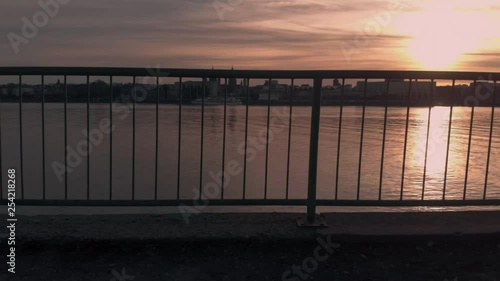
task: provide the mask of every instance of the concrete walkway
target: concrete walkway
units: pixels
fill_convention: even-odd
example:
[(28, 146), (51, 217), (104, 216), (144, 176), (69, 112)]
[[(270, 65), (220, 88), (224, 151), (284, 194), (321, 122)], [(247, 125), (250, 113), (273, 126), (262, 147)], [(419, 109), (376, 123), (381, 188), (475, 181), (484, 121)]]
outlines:
[[(329, 227), (317, 229), (298, 228), (296, 223), (297, 219), (305, 218), (305, 214), (273, 213), (197, 214), (189, 215), (189, 222), (179, 214), (157, 215), (100, 215), (18, 216), (16, 227), (16, 238), (21, 241), (107, 240), (180, 239), (190, 240), (217, 239), (249, 239), (272, 240), (278, 239), (309, 240), (319, 235), (329, 235), (340, 241), (357, 241), (402, 238), (418, 238), (461, 237), (483, 235), (500, 236), (500, 211), (478, 211), (477, 212), (385, 213), (332, 213), (322, 214), (318, 217), (325, 221)], [(1, 240), (6, 239), (6, 233), (2, 233)], [(7, 217), (3, 216), (1, 220), (5, 221)]]
[[(449, 281), (500, 281), (500, 212), (475, 212), (437, 213), (330, 213), (322, 215), (328, 224), (328, 228), (318, 229), (297, 228), (296, 219), (305, 218), (304, 214), (263, 213), (213, 214), (191, 215), (188, 225), (180, 214), (156, 215), (19, 216), (16, 226), (16, 275), (5, 271), (0, 272), (0, 280), (13, 281), (35, 280), (40, 281), (76, 281), (115, 280), (154, 281), (158, 280), (179, 281), (291, 281), (309, 280), (322, 281), (420, 281), (424, 280)], [(0, 241), (5, 248), (8, 242)]]

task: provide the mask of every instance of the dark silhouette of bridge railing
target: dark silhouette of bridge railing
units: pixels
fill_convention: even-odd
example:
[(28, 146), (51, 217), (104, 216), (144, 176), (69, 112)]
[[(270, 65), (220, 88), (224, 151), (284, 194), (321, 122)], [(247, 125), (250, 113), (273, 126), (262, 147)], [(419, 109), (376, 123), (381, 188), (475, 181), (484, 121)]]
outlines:
[[(162, 69), (78, 67), (0, 67), (0, 76), (18, 76), (19, 94), (19, 117), (20, 127), (18, 132), (8, 132), (18, 134), (22, 145), (23, 138), (23, 100), (22, 85), (24, 76), (40, 76), (42, 81), (41, 104), (42, 102), (42, 125), (43, 161), (40, 166), (43, 175), (42, 192), (44, 197), (37, 199), (24, 198), (23, 177), (28, 177), (23, 172), (23, 144), (20, 148), (21, 164), (17, 173), (17, 188), (18, 196), (15, 202), (20, 205), (59, 206), (177, 206), (181, 204), (190, 205), (197, 204), (192, 200), (184, 200), (179, 197), (179, 172), (177, 183), (177, 198), (170, 200), (160, 200), (156, 197), (158, 186), (158, 119), (159, 89), (156, 98), (156, 138), (155, 197), (150, 200), (138, 200), (134, 199), (135, 179), (135, 136), (135, 100), (132, 108), (133, 118), (132, 200), (113, 200), (111, 192), (108, 200), (89, 200), (89, 167), (87, 167), (87, 200), (68, 200), (67, 195), (68, 184), (66, 172), (65, 177), (66, 197), (62, 200), (50, 200), (46, 198), (45, 127), (45, 94), (43, 88), (44, 78), (50, 76), (64, 76), (64, 110), (65, 150), (67, 146), (67, 76), (83, 76), (87, 78), (87, 122), (87, 132), (89, 128), (90, 76), (110, 77), (110, 87), (109, 112), (112, 123), (113, 86), (112, 82), (114, 77), (133, 77), (136, 84), (136, 77), (155, 77), (157, 84), (161, 77), (174, 77), (182, 84), (184, 78), (196, 78), (206, 80), (212, 78), (221, 78), (226, 80), (232, 78), (247, 79), (245, 86), (252, 79), (290, 79), (293, 85), (294, 81), (300, 79), (310, 79), (314, 81), (312, 97), (312, 111), (310, 133), (310, 142), (307, 198), (297, 199), (270, 199), (266, 196), (262, 199), (225, 199), (223, 191), (219, 199), (210, 199), (208, 205), (294, 205), (307, 207), (308, 221), (314, 223), (316, 206), (473, 206), (500, 205), (500, 199), (488, 199), (485, 192), (488, 188), (488, 175), (492, 145), (495, 107), (494, 101), (491, 106), (491, 123), (483, 199), (468, 200), (465, 195), (467, 184), (464, 186), (464, 197), (460, 200), (448, 200), (445, 196), (447, 190), (443, 189), (443, 200), (416, 200), (404, 200), (402, 195), (400, 200), (382, 200), (381, 195), (378, 200), (360, 200), (359, 195), (361, 171), (362, 151), (360, 151), (359, 158), (358, 195), (356, 200), (325, 199), (317, 199), (318, 144), (320, 125), (321, 96), (323, 81), (327, 79), (338, 79), (342, 86), (339, 100), (342, 107), (346, 79), (380, 79), (389, 84), (395, 79), (403, 79), (410, 82), (410, 92), (412, 81), (425, 80), (453, 80), (453, 88), (457, 80), (469, 80), (474, 82), (489, 81), (496, 84), (500, 77), (500, 73), (453, 72), (405, 71), (304, 71), (242, 70)], [(9, 160), (2, 158), (0, 164), (2, 188), (1, 204), (7, 204), (7, 183), (5, 170)], [(380, 177), (382, 178), (387, 121), (387, 109), (390, 105), (386, 102), (385, 107), (381, 170)], [(222, 169), (224, 171), (226, 143), (225, 136), (227, 90), (224, 99), (224, 135)], [(363, 107), (360, 150), (362, 150), (365, 115), (365, 104)], [(182, 89), (178, 100), (179, 120), (182, 113)], [(288, 168), (290, 163), (290, 142), (292, 121), (290, 123), (288, 150)], [(269, 97), (267, 123), (268, 135), (271, 103), (269, 89)], [(246, 102), (247, 118), (245, 132), (245, 142), (247, 142), (248, 124), (248, 102)], [(269, 145), (266, 149), (266, 192), (267, 188), (268, 153)], [(469, 138), (467, 161), (468, 168), (471, 151), (471, 138)], [(342, 127), (342, 110), (341, 110), (338, 141), (340, 142)], [(424, 195), (426, 163), (424, 169), (422, 193)], [(408, 118), (407, 116), (405, 143), (406, 150), (408, 130)], [(111, 134), (110, 149), (110, 159), (112, 159), (113, 145)], [(337, 153), (337, 176), (336, 189), (338, 189), (338, 168), (339, 158)], [(493, 99), (495, 102), (498, 87), (494, 87)], [(203, 115), (205, 104), (203, 99), (200, 111)], [(201, 157), (203, 157), (203, 132), (201, 146)], [(0, 136), (7, 135), (0, 127)], [(427, 124), (427, 141), (429, 137), (429, 124)], [(178, 155), (178, 172), (180, 168), (180, 155)], [(472, 138), (472, 120), (469, 134)], [(408, 97), (408, 113), (410, 107), (409, 92)], [(407, 157), (405, 150), (402, 156), (403, 160)], [(292, 106), (292, 94), (288, 103)], [(467, 168), (465, 178), (467, 183), (468, 170)], [(179, 154), (181, 142), (179, 133)], [(368, 92), (365, 85), (364, 96)], [(474, 116), (474, 110), (472, 110), (471, 120)], [(450, 136), (448, 132), (448, 144), (450, 143)], [(178, 130), (182, 130), (181, 121)], [(403, 183), (401, 183), (401, 196), (403, 188)], [(110, 174), (110, 188), (112, 178)], [(87, 149), (89, 140), (87, 137)]]

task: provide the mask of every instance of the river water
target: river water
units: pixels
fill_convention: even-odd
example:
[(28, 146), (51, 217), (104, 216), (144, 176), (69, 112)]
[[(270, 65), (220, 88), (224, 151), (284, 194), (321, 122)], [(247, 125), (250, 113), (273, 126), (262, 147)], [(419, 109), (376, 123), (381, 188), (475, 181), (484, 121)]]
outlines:
[[(388, 115), (381, 191), (379, 190), (384, 120), (384, 107), (367, 107), (366, 112), (359, 195), (360, 199), (378, 199), (380, 191), (382, 199), (392, 200), (400, 197), (407, 108), (389, 108)], [(272, 106), (266, 193), (266, 145), (267, 106), (249, 106), (248, 137), (254, 140), (247, 148), (245, 197), (251, 199), (281, 199), (286, 197), (289, 107)], [(319, 150), (317, 195), (319, 199), (334, 199), (336, 191), (337, 149), (340, 144), (340, 158), (337, 199), (356, 199), (357, 195), (362, 113), (362, 107), (343, 107), (342, 142), (338, 143), (338, 130), (340, 107), (321, 107), (321, 124)], [(135, 199), (154, 199), (155, 186), (155, 104), (137, 104), (136, 111)], [(159, 105), (159, 138), (158, 199), (175, 199), (177, 194), (178, 154), (178, 105)], [(180, 160), (180, 199), (191, 199), (198, 195), (200, 184), (201, 106), (183, 106)], [(41, 104), (28, 103), (23, 106), (24, 199), (42, 199), (42, 147)], [(113, 199), (132, 199), (132, 113), (123, 105), (115, 108), (113, 115), (113, 183), (112, 187)], [(236, 199), (243, 198), (245, 121), (246, 109), (245, 105), (227, 106), (225, 161), (225, 171), (234, 171), (225, 178), (224, 199)], [(403, 195), (404, 199), (421, 199), (424, 173), (429, 108), (411, 108), (410, 113)], [(311, 107), (293, 107), (288, 190), (289, 199), (301, 199), (307, 197), (310, 123)], [(54, 167), (64, 164), (64, 104), (50, 103), (45, 105), (46, 199), (64, 199), (64, 182)], [(424, 199), (442, 199), (450, 107), (433, 107), (431, 114)], [(109, 134), (99, 129), (99, 123), (109, 119), (109, 104), (91, 104), (90, 111), (91, 130), (98, 141), (91, 145), (90, 162), (90, 199), (108, 199), (110, 194), (109, 179), (110, 173)], [(87, 199), (87, 158), (79, 153), (85, 151), (86, 104), (68, 104), (68, 146), (78, 154), (70, 159), (68, 179), (68, 199)], [(450, 143), (446, 195), (447, 199), (462, 199), (464, 192), (471, 108), (454, 108)], [(222, 167), (224, 124), (224, 106), (206, 106), (204, 118), (202, 185), (203, 191), (210, 199), (219, 196), (208, 189), (211, 183), (217, 182), (211, 174), (220, 174)], [(474, 116), (466, 199), (483, 199), (491, 116), (491, 108), (476, 108)], [(2, 167), (16, 168), (20, 176), (19, 105), (3, 103), (1, 108), (2, 128)], [(500, 114), (496, 114), (494, 127), (488, 183), (486, 194), (489, 199), (500, 199)], [(22, 196), (18, 182), (18, 199)]]

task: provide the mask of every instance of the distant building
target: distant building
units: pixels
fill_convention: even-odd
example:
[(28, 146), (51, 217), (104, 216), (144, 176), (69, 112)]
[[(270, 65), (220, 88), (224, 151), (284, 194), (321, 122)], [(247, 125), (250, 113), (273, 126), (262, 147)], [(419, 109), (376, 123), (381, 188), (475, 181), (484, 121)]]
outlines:
[[(33, 95), (35, 94), (35, 90), (34, 88), (30, 88), (24, 87), (20, 89), (22, 90), (21, 91), (23, 95)], [(12, 94), (17, 97), (18, 95), (19, 97), (19, 88), (13, 88), (12, 90)]]
[(312, 90), (312, 87), (308, 84), (302, 84), (298, 89), (303, 91), (304, 90)]
[(336, 87), (341, 87), (342, 86), (338, 79), (334, 79), (333, 86)]
[(218, 95), (220, 84), (220, 80), (215, 78), (210, 78), (208, 83), (209, 91), (209, 97), (217, 97)]
[(268, 100), (269, 98), (269, 91), (270, 93), (270, 99), (273, 100), (283, 100), (288, 99), (288, 88), (289, 88), (287, 84), (281, 84), (276, 80), (271, 80), (269, 84), (269, 81), (267, 79), (262, 87), (262, 91), (259, 94), (259, 100)]
[[(234, 94), (237, 88), (237, 79), (235, 78), (229, 78), (228, 81), (228, 88), (229, 94)], [(233, 71), (234, 69), (232, 66), (231, 70)]]
[[(205, 92), (206, 95), (206, 89), (203, 89), (204, 84), (203, 81), (184, 81), (186, 82), (182, 82), (182, 98), (187, 100), (201, 98)], [(174, 86), (177, 91), (179, 91), (180, 87), (180, 82), (176, 82)]]
[(276, 101), (281, 99), (281, 97), (279, 93), (271, 93), (269, 97), (269, 93), (263, 92), (262, 91), (259, 95), (259, 100), (265, 101), (267, 100)]
[[(409, 93), (412, 100), (429, 100), (434, 98), (436, 93), (436, 82), (426, 82), (418, 81), (420, 82), (411, 81), (411, 93), (410, 92), (410, 82), (397, 79), (391, 79), (389, 83), (386, 81), (369, 82), (365, 83), (365, 81), (358, 81), (356, 87), (357, 92), (364, 94), (366, 88), (366, 97), (383, 97), (387, 93), (391, 99), (407, 99)], [(389, 90), (386, 89), (389, 84)]]

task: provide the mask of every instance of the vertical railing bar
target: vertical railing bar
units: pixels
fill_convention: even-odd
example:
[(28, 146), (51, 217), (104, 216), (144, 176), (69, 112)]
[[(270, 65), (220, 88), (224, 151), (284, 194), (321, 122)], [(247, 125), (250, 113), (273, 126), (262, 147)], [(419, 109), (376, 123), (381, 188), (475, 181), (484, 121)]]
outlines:
[(132, 124), (132, 131), (133, 129), (132, 136), (132, 200), (136, 199), (135, 198), (135, 154), (136, 148), (135, 150), (136, 144), (136, 93), (136, 76), (133, 76), (133, 86), (132, 90), (133, 98), (132, 96), (133, 101)]
[[(428, 153), (429, 139), (430, 135), (430, 131), (432, 108), (432, 103), (429, 107), (427, 127), (426, 142), (425, 150), (424, 163), (423, 181), (422, 188), (422, 193), (421, 200), (424, 200), (425, 198), (426, 175), (427, 169)], [(434, 80), (433, 78), (431, 81), (431, 87), (429, 95), (430, 96), (432, 95), (432, 91)]]
[(339, 115), (338, 132), (337, 153), (336, 171), (335, 190), (335, 200), (338, 200), (339, 180), (340, 163), (340, 159), (342, 132), (343, 112), (344, 104), (345, 82), (346, 78), (342, 78), (341, 99), (340, 110)]
[(269, 143), (270, 123), (270, 116), (271, 100), (272, 82), (272, 78), (270, 78), (269, 81), (268, 99), (267, 110), (267, 125), (266, 130), (267, 128), (266, 139), (266, 149), (265, 170), (265, 183), (264, 187), (265, 187), (264, 195), (264, 199), (267, 199), (268, 181), (268, 169)]
[(160, 91), (159, 76), (157, 76), (156, 79), (156, 86), (157, 90), (156, 97), (156, 128), (155, 126), (156, 131), (155, 136), (155, 198), (156, 201), (158, 198), (158, 163), (159, 159), (158, 155), (159, 149), (159, 105)]
[[(3, 162), (2, 153), (2, 133), (1, 135), (2, 129), (2, 120), (1, 115), (3, 111), (1, 110), (2, 104), (1, 97), (2, 93), (0, 93), (0, 200), (3, 199), (3, 186), (4, 182), (3, 175), (3, 171), (2, 160)], [(7, 185), (7, 190), (8, 188), (8, 183)], [(7, 197), (8, 199), (8, 196)]]
[(24, 188), (24, 171), (23, 150), (23, 128), (22, 109), (22, 105), (23, 101), (22, 98), (23, 94), (22, 87), (22, 75), (19, 75), (19, 122), (20, 128), (19, 132), (20, 136), (20, 167), (21, 173), (20, 177), (21, 179), (21, 199), (25, 199)]
[(109, 147), (110, 153), (109, 157), (110, 161), (109, 176), (109, 200), (113, 200), (113, 147), (113, 102), (114, 98), (113, 91), (113, 76), (110, 76), (110, 101), (109, 108), (110, 128), (109, 126), (110, 142)]
[(199, 200), (201, 200), (202, 196), (203, 175), (203, 164), (204, 144), (204, 119), (205, 101), (205, 97), (206, 93), (205, 89), (206, 85), (206, 78), (203, 78), (202, 85), (202, 100), (201, 121), (201, 128), (200, 137), (201, 135), (200, 144), (200, 172), (199, 193)]
[(227, 104), (228, 84), (228, 78), (225, 78), (225, 82), (224, 101), (224, 105), (223, 136), (223, 141), (222, 160), (222, 164), (221, 187), (220, 185), (221, 191), (221, 199), (225, 198), (224, 197), (224, 190), (225, 176), (224, 178), (225, 170), (225, 156), (226, 148), (225, 150), (226, 144), (226, 138), (227, 108)]
[[(446, 200), (446, 194), (447, 182), (448, 174), (449, 156), (451, 139), (451, 135), (453, 118), (453, 111), (454, 107), (453, 103), (450, 107), (449, 122), (448, 126), (447, 147), (446, 153), (445, 166), (443, 184), (443, 194), (442, 201)], [(456, 86), (456, 80), (454, 79), (452, 83), (452, 97), (454, 97)]]
[(382, 143), (381, 164), (380, 169), (379, 190), (379, 200), (382, 200), (382, 191), (383, 179), (384, 167), (385, 153), (386, 137), (387, 127), (388, 107), (388, 103), (390, 87), (390, 79), (388, 79), (386, 83), (387, 87), (385, 95), (385, 104), (384, 119), (383, 136)]
[[(470, 162), (470, 158), (472, 139), (473, 128), (475, 109), (475, 104), (472, 105), (469, 133), (468, 145), (467, 156), (466, 164), (465, 179), (464, 185), (463, 200), (466, 200), (467, 188)], [(477, 80), (474, 80), (474, 90), (478, 89), (477, 88)]]
[(246, 184), (247, 158), (248, 138), (248, 125), (249, 111), (250, 93), (249, 88), (250, 90), (250, 80), (251, 79), (247, 78), (246, 93), (246, 101), (245, 122), (245, 143), (244, 164), (243, 185), (243, 199), (246, 199)]
[(361, 125), (360, 146), (359, 162), (358, 169), (357, 190), (357, 195), (356, 200), (359, 200), (360, 198), (361, 175), (362, 163), (363, 146), (364, 130), (365, 118), (366, 110), (366, 106), (367, 86), (368, 80), (369, 79), (365, 78), (365, 84), (363, 98), (362, 122)]
[(91, 76), (87, 75), (87, 105), (86, 109), (87, 117), (87, 135), (86, 139), (87, 143), (86, 142), (87, 150), (87, 200), (91, 199), (90, 198), (90, 139), (89, 141), (90, 133), (90, 128), (89, 130), (90, 124), (90, 95), (91, 91), (90, 86), (90, 77)]
[(43, 186), (42, 184), (43, 190), (43, 200), (47, 199), (46, 198), (46, 177), (45, 173), (46, 169), (45, 164), (46, 160), (45, 149), (45, 79), (44, 75), (41, 75), (41, 84), (42, 104), (42, 121), (41, 119), (42, 125), (42, 176)]
[(407, 100), (406, 122), (405, 127), (404, 149), (403, 150), (402, 172), (401, 183), (400, 196), (400, 200), (403, 200), (404, 190), (404, 180), (405, 176), (406, 160), (407, 153), (408, 135), (409, 126), (410, 114), (411, 96), (412, 94), (412, 83), (413, 79), (409, 78), (409, 90)]
[(179, 97), (178, 118), (179, 122), (178, 127), (178, 155), (177, 180), (177, 200), (181, 199), (180, 198), (180, 177), (181, 157), (181, 149), (182, 121), (182, 108), (183, 92), (182, 77), (179, 77)]
[(320, 126), (321, 95), (322, 86), (322, 82), (323, 78), (314, 78), (314, 86), (311, 122), (310, 144), (309, 161), (308, 187), (307, 208), (307, 220), (309, 224), (313, 224), (315, 221), (316, 201), (317, 187), (317, 177), (318, 155), (319, 134)]
[(65, 175), (64, 179), (65, 191), (65, 200), (69, 199), (68, 198), (68, 172), (67, 157), (68, 153), (67, 144), (67, 75), (64, 75), (64, 151)]
[(287, 164), (286, 193), (285, 198), (289, 200), (289, 188), (290, 170), (290, 166), (291, 146), (292, 124), (292, 116), (293, 106), (292, 101), (293, 103), (294, 84), (294, 80), (292, 77), (291, 82), (291, 89), (289, 99), (289, 108), (290, 106), (289, 113), (289, 125), (288, 138), (287, 159)]
[(492, 107), (491, 116), (490, 131), (488, 148), (487, 161), (486, 167), (485, 182), (484, 189), (483, 200), (486, 200), (487, 195), (488, 179), (489, 170), (491, 155), (492, 144), (493, 134), (494, 122), (495, 114), (496, 100), (497, 82), (495, 79), (494, 83), (494, 87), (492, 99)]

